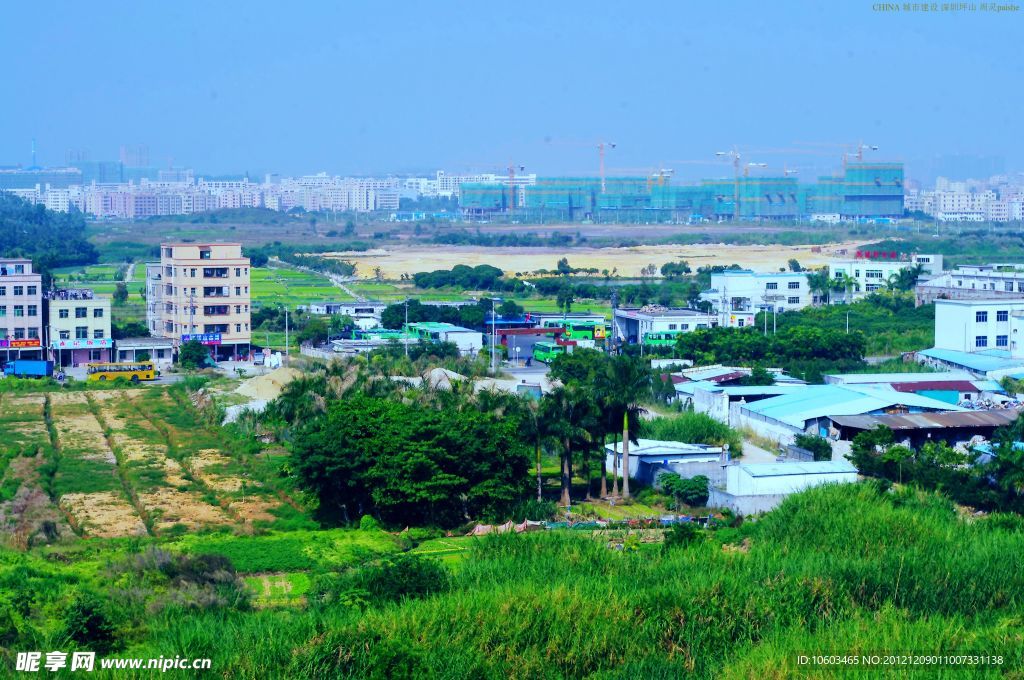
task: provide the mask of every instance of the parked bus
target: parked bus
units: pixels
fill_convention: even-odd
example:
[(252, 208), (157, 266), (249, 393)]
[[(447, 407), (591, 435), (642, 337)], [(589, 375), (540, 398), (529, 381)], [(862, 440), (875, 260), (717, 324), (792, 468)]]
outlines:
[(580, 321), (563, 323), (557, 320), (546, 320), (543, 327), (559, 328), (564, 326), (565, 330), (563, 337), (568, 340), (604, 340), (606, 337), (606, 327), (604, 323), (589, 321)]
[(552, 342), (541, 341), (534, 344), (532, 356), (534, 360), (545, 363), (549, 363), (557, 357), (566, 353), (566, 347)]
[(643, 344), (651, 346), (674, 346), (678, 338), (684, 331), (674, 331), (652, 332), (644, 334)]
[(134, 383), (141, 381), (147, 381), (154, 380), (156, 376), (155, 368), (153, 362), (136, 362), (132, 363), (87, 363), (87, 381), (104, 381), (120, 379), (129, 380)]

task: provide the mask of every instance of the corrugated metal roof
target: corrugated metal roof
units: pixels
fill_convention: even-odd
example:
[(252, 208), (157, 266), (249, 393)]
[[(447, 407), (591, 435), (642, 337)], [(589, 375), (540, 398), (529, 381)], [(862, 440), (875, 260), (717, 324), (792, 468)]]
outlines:
[(937, 380), (974, 380), (973, 376), (965, 371), (946, 371), (935, 373), (874, 373), (852, 374), (829, 374), (824, 376), (826, 383), (846, 385), (893, 383), (930, 382)]
[(829, 416), (844, 415), (861, 415), (898, 405), (941, 411), (959, 411), (964, 409), (944, 402), (912, 393), (899, 393), (894, 391), (860, 386), (811, 385), (795, 392), (755, 402), (746, 406), (746, 410), (802, 429), (808, 420)]
[(752, 477), (770, 477), (800, 475), (849, 473), (858, 473), (857, 469), (847, 461), (836, 460), (832, 461), (776, 463), (754, 464), (741, 464), (740, 469)]
[(892, 383), (892, 387), (895, 391), (902, 392), (916, 392), (926, 390), (946, 390), (962, 392), (974, 392), (979, 391), (973, 382), (965, 380), (937, 380), (926, 382), (912, 382)]
[(1010, 424), (1019, 416), (1018, 409), (996, 409), (998, 410), (965, 411), (937, 413), (869, 415), (852, 415), (832, 416), (830, 420), (841, 426), (867, 430), (882, 425), (894, 430), (988, 427), (998, 427)]
[(1010, 360), (1007, 352), (991, 353), (971, 353), (954, 350), (935, 348), (918, 351), (920, 355), (964, 367), (975, 372), (985, 373), (991, 371), (1010, 369), (1017, 367), (1024, 367), (1024, 360)]

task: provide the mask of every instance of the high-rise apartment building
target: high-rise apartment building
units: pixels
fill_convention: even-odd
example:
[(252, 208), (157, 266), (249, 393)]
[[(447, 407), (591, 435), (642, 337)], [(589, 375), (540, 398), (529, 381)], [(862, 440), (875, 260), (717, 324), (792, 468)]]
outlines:
[(166, 243), (161, 245), (161, 257), (158, 273), (154, 272), (152, 264), (147, 266), (147, 286), (161, 285), (160, 305), (148, 315), (152, 334), (171, 338), (177, 346), (194, 338), (208, 346), (217, 358), (224, 359), (248, 354), (251, 340), (250, 287), (250, 260), (242, 255), (242, 248), (240, 243), (195, 244), (191, 243)]
[(31, 260), (25, 259), (0, 259), (0, 356), (3, 360), (22, 358), (40, 358), (42, 353), (42, 342), (43, 318), (41, 274), (33, 272)]

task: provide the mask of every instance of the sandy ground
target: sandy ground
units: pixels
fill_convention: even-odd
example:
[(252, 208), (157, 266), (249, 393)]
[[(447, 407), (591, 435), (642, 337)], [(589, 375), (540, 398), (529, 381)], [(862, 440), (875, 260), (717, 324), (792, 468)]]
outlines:
[(279, 396), (284, 386), (303, 374), (294, 368), (283, 367), (274, 370), (269, 373), (251, 378), (242, 383), (234, 392), (258, 400), (271, 400)]
[(638, 277), (643, 268), (653, 263), (658, 268), (665, 263), (683, 259), (694, 269), (700, 266), (737, 264), (746, 268), (771, 271), (786, 267), (789, 259), (796, 258), (805, 268), (823, 265), (836, 256), (837, 251), (855, 249), (857, 244), (851, 242), (824, 246), (738, 245), (714, 244), (680, 245), (647, 245), (624, 248), (495, 248), (476, 246), (413, 246), (402, 248), (376, 249), (361, 253), (330, 253), (326, 256), (346, 260), (356, 265), (358, 278), (371, 278), (374, 268), (381, 267), (383, 278), (396, 279), (403, 274), (450, 268), (459, 264), (471, 265), (488, 264), (499, 267), (509, 274), (555, 268), (558, 260), (565, 256), (573, 267), (618, 270), (619, 276)]

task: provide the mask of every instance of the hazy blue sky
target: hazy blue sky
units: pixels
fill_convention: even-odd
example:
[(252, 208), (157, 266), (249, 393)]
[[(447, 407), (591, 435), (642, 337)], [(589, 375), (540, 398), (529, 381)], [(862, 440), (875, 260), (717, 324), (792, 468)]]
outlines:
[[(597, 173), (597, 154), (591, 143), (603, 138), (619, 144), (607, 159), (609, 168), (642, 168), (664, 163), (689, 176), (727, 173), (727, 169), (679, 162), (712, 158), (715, 151), (736, 144), (749, 149), (788, 149), (796, 142), (856, 142), (859, 138), (880, 146), (879, 158), (906, 160), (911, 175), (937, 154), (1002, 155), (1011, 169), (1023, 168), (1024, 144), (1019, 125), (1022, 100), (1021, 13), (879, 13), (869, 1), (675, 0), (668, 2), (273, 2), (9, 3), (0, 25), (6, 99), (0, 107), (0, 164), (28, 163), (30, 138), (37, 137), (40, 164), (62, 164), (66, 148), (88, 148), (92, 159), (116, 158), (120, 143), (147, 143), (153, 164), (187, 165), (209, 174), (248, 171), (360, 173), (501, 168), (511, 160), (539, 173)], [(796, 165), (838, 165), (839, 157), (759, 153), (747, 158)]]

